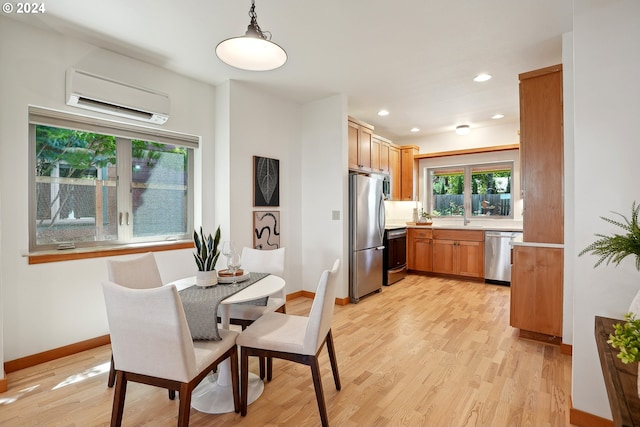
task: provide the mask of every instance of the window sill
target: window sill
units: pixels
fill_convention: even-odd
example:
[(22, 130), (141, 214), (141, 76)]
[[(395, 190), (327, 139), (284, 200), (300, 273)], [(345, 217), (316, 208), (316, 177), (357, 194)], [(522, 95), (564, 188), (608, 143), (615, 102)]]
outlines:
[(57, 250), (34, 253), (29, 253), (25, 255), (28, 259), (28, 264), (36, 264), (74, 260), (104, 257), (162, 251), (184, 249), (190, 249), (194, 247), (193, 241), (176, 241), (168, 243), (160, 243), (156, 242), (152, 243), (136, 244), (125, 245), (114, 247), (98, 247), (63, 250)]

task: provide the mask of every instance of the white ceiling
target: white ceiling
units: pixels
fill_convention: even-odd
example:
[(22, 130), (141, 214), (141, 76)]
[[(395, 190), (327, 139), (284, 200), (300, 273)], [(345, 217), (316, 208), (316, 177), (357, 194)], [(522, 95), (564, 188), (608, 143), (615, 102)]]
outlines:
[[(350, 115), (375, 125), (377, 133), (391, 139), (413, 136), (409, 131), (413, 126), (422, 129), (418, 135), (451, 131), (459, 124), (468, 124), (475, 128), (518, 120), (518, 74), (561, 62), (561, 35), (572, 30), (572, 0), (322, 0), (313, 2), (305, 0), (255, 0), (258, 22), (263, 31), (271, 31), (274, 41), (287, 51), (289, 60), (281, 69), (267, 72), (253, 72), (237, 70), (221, 62), (213, 51), (220, 40), (245, 34), (251, 0), (56, 0), (46, 2), (46, 14), (24, 18), (117, 52), (146, 61), (215, 85), (229, 79), (253, 82), (285, 98), (305, 102), (339, 93), (348, 95)], [(481, 72), (492, 73), (493, 79), (484, 83), (473, 83), (472, 77)], [(390, 115), (383, 118), (376, 114), (381, 107), (390, 110)], [(505, 118), (497, 121), (490, 118), (495, 113), (503, 113)]]

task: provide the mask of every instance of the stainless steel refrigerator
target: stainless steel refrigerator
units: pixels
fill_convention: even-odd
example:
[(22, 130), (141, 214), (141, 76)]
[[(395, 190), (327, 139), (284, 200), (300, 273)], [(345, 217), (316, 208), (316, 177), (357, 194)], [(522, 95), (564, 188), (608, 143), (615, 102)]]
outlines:
[(382, 289), (383, 279), (383, 245), (385, 218), (385, 212), (383, 192), (383, 180), (363, 175), (354, 174), (350, 176), (350, 187), (349, 191), (350, 201), (349, 209), (350, 243), (350, 263), (349, 267), (350, 273), (350, 301), (356, 303), (364, 296)]

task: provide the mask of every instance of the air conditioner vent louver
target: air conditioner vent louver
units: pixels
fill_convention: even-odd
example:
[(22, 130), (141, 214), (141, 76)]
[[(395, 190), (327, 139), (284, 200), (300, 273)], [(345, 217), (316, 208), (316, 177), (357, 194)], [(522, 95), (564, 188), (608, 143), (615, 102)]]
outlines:
[(67, 70), (66, 83), (66, 104), (71, 106), (132, 119), (158, 124), (163, 124), (169, 119), (169, 108), (170, 104), (168, 95), (148, 89), (121, 82), (76, 69), (71, 68)]

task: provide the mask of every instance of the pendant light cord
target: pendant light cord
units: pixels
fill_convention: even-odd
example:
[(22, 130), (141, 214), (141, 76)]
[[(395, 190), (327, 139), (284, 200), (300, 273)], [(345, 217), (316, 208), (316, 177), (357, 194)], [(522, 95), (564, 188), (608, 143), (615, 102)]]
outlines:
[(257, 22), (257, 15), (255, 11), (255, 0), (252, 0), (251, 9), (250, 7), (249, 15), (251, 19), (249, 27), (248, 32), (252, 30), (256, 33), (256, 35), (265, 40), (271, 41), (271, 33), (268, 31), (262, 31), (260, 27)]

